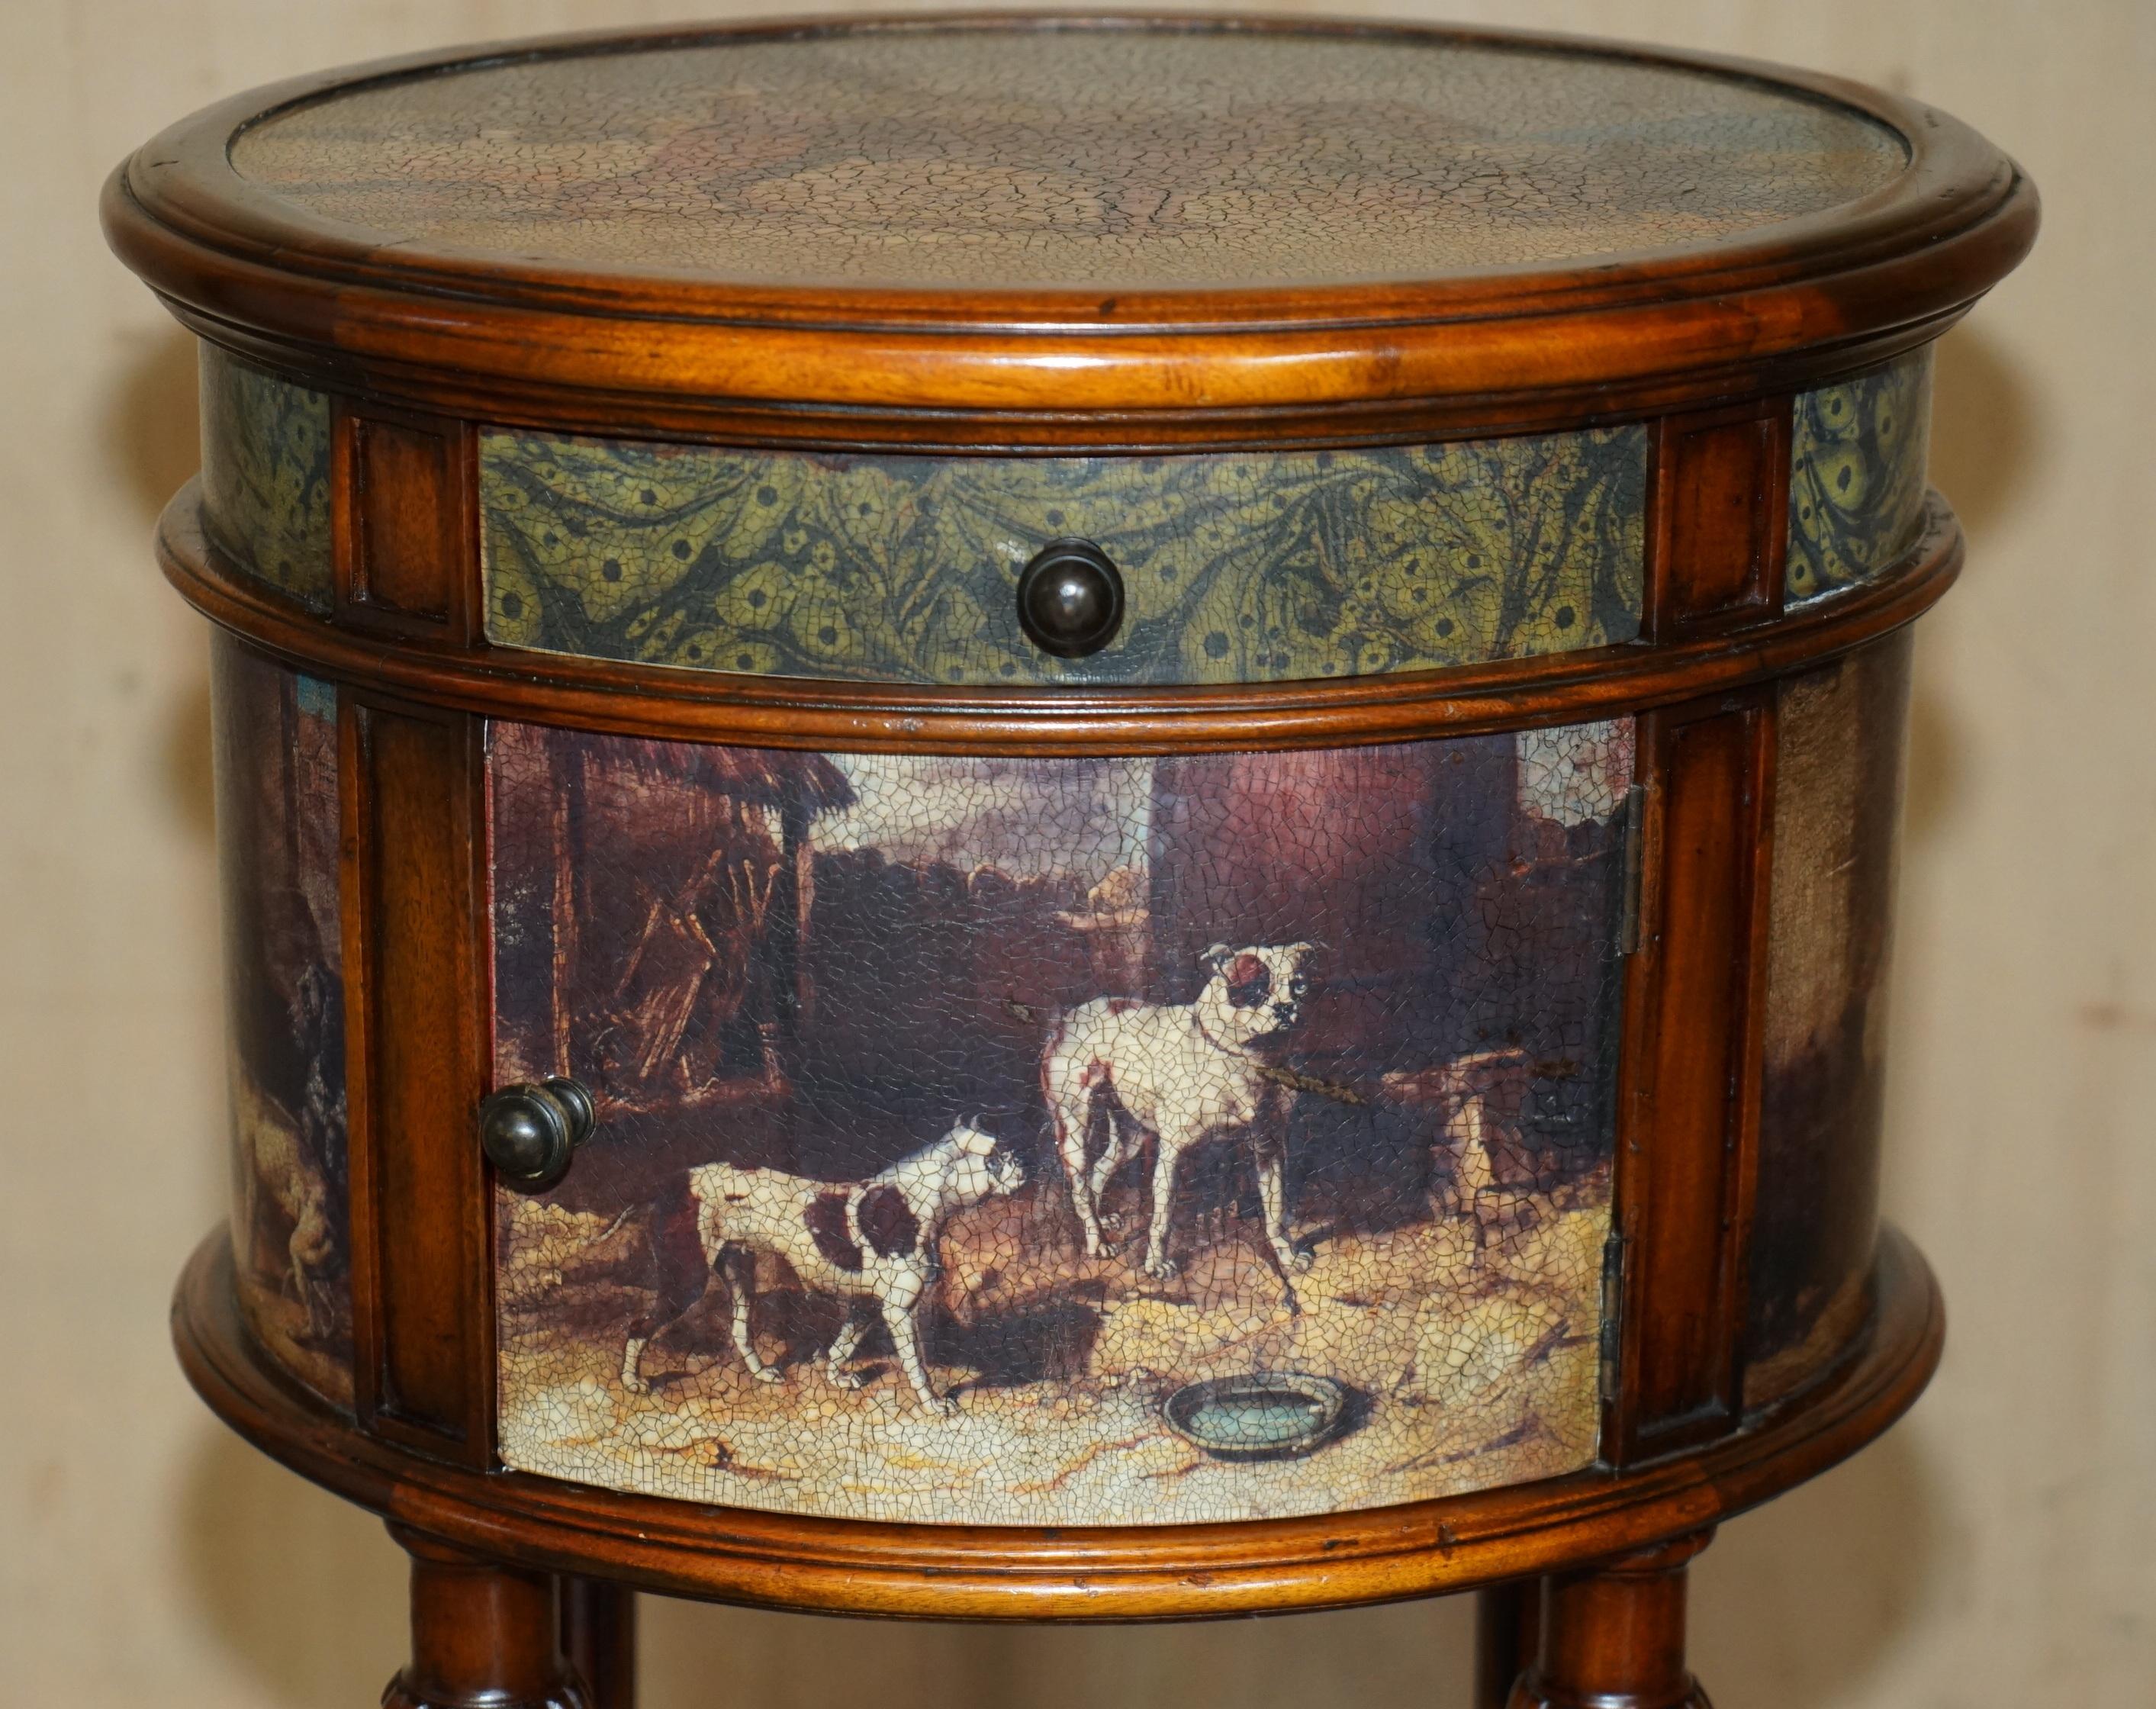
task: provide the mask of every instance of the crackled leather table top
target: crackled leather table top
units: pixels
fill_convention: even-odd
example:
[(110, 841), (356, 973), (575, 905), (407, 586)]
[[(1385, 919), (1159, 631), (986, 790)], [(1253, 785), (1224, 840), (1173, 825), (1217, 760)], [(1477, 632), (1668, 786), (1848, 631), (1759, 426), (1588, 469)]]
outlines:
[(1712, 248), (1854, 203), (1890, 186), (1908, 159), (1899, 135), (1850, 107), (1731, 74), (1540, 46), (1427, 37), (950, 25), (728, 39), (518, 58), (352, 85), (258, 120), (232, 144), (236, 172), (300, 213), (427, 251), (756, 282), (912, 287), (1149, 289), (1305, 286), (1406, 280)]

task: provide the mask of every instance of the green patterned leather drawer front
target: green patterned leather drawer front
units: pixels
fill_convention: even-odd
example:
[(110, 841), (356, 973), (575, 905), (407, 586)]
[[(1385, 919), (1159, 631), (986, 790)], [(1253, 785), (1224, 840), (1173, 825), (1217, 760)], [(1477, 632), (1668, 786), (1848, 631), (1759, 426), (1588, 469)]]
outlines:
[[(501, 645), (720, 672), (921, 684), (1260, 682), (1421, 670), (1599, 646), (1636, 636), (1640, 612), (1647, 433), (1633, 426), (1554, 435), (1330, 452), (1054, 458), (803, 454), (494, 432), (479, 447), (490, 640)], [(1052, 659), (1023, 635), (1014, 596), (1019, 571), (1050, 539), (1090, 538), (1114, 558), (1126, 582), (1127, 616), (1113, 642), (1084, 660)]]
[(300, 387), (204, 343), (201, 347), (200, 383), (203, 515), (210, 539), (243, 570), (318, 612), (331, 606), (331, 406), (327, 395)]
[(1928, 346), (1855, 378), (1799, 396), (1794, 402), (1785, 598), (1792, 605), (1877, 578), (1915, 544), (1922, 526), (1926, 485), (1933, 353)]
[[(1554, 434), (1338, 451), (1066, 458), (813, 454), (482, 430), (478, 453), (489, 641), (496, 645), (717, 672), (927, 685), (1259, 683), (1434, 669), (1574, 650), (1635, 639), (1640, 628), (1649, 428), (1637, 425)], [(1931, 367), (1928, 350), (1794, 399), (1785, 597), (1792, 606), (1877, 578), (1913, 545), (1923, 511)], [(330, 400), (205, 345), (202, 368), (204, 517), (211, 537), (238, 569), (320, 613), (331, 608)], [(1083, 660), (1055, 659), (1024, 638), (1014, 605), (1019, 570), (1049, 540), (1091, 538), (1120, 566), (1128, 613), (1113, 643)]]

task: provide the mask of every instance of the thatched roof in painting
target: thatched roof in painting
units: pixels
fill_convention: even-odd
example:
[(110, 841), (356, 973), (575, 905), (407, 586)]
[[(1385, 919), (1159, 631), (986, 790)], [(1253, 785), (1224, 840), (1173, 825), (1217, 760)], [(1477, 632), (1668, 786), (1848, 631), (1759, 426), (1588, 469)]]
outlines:
[(689, 785), (728, 795), (737, 799), (774, 807), (790, 801), (804, 803), (814, 815), (851, 806), (855, 792), (840, 770), (822, 755), (783, 750), (750, 749), (639, 738), (583, 737), (589, 762), (631, 772), (644, 780)]

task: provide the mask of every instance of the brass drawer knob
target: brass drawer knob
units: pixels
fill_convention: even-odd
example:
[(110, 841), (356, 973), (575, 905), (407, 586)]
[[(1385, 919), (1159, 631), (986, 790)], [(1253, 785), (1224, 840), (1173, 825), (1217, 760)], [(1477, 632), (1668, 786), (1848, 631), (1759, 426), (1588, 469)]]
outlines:
[(1017, 588), (1018, 618), (1027, 637), (1045, 651), (1060, 658), (1081, 658), (1100, 651), (1113, 639), (1123, 618), (1124, 594), (1122, 577), (1114, 562), (1093, 542), (1079, 539), (1060, 539), (1050, 542), (1031, 559), (1020, 574)]
[(588, 1137), (595, 1124), (595, 1108), (589, 1092), (573, 1079), (556, 1077), (536, 1085), (520, 1084), (498, 1090), (483, 1101), (480, 1111), (480, 1144), (502, 1184), (521, 1193), (535, 1193), (548, 1190), (566, 1175), (575, 1149)]

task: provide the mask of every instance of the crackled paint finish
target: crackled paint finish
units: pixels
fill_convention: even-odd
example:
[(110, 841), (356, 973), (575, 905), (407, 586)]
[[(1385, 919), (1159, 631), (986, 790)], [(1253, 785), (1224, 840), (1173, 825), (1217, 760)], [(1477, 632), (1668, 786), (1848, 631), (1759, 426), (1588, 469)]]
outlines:
[(288, 382), (205, 343), (200, 352), (203, 520), (211, 539), (239, 568), (313, 608), (325, 612), (331, 607), (332, 569), (330, 511), (330, 403), (326, 395)]
[(1752, 1237), (1746, 1401), (1753, 1407), (1770, 1403), (1830, 1365), (1863, 1322), (1876, 1230), (1892, 908), (1906, 759), (1911, 639), (1907, 630), (1821, 669), (1786, 680), (1779, 688), (1768, 963), (1756, 1219)]
[(1927, 348), (1844, 383), (1800, 395), (1795, 401), (1786, 587), (1789, 602), (1798, 603), (1879, 577), (1916, 543), (1923, 525), (1933, 352)]
[[(923, 683), (1224, 683), (1358, 675), (1568, 650), (1632, 639), (1639, 627), (1646, 434), (1630, 427), (1568, 434), (1336, 452), (1055, 459), (808, 455), (493, 433), (480, 446), (490, 639), (500, 644), (721, 671)], [(1019, 629), (1014, 593), (1019, 569), (1050, 539), (1075, 534), (1099, 543), (1121, 567), (1128, 599), (1122, 631), (1101, 654), (1070, 662), (1043, 654)]]
[[(1594, 1457), (1602, 1255), (1608, 1231), (1622, 807), (1633, 760), (1630, 722), (1346, 751), (1084, 761), (830, 756), (656, 742), (502, 724), (492, 744), (497, 1076), (574, 1073), (595, 1093), (600, 1125), (555, 1190), (499, 1200), (500, 1452), (515, 1467), (614, 1488), (798, 1513), (931, 1522), (1119, 1524), (1223, 1521), (1363, 1508), (1559, 1475)], [(1238, 1458), (1269, 1424), (1304, 1437), (1277, 1458)]]
[(352, 1404), (352, 1359), (343, 998), (337, 867), (339, 842), (335, 690), (327, 684), (276, 668), (220, 635), (214, 652), (213, 746), (225, 943), (234, 1201), (231, 1229), (239, 1307), (257, 1342), (294, 1377), (341, 1406)]
[(1851, 110), (1738, 77), (1551, 49), (1437, 40), (1194, 30), (915, 27), (555, 57), (377, 83), (279, 113), (240, 134), (231, 152), (239, 172), (303, 209), (405, 244), (738, 280), (1098, 289), (1390, 280), (1713, 244), (1846, 203), (1888, 184), (1907, 161), (1899, 136)]

